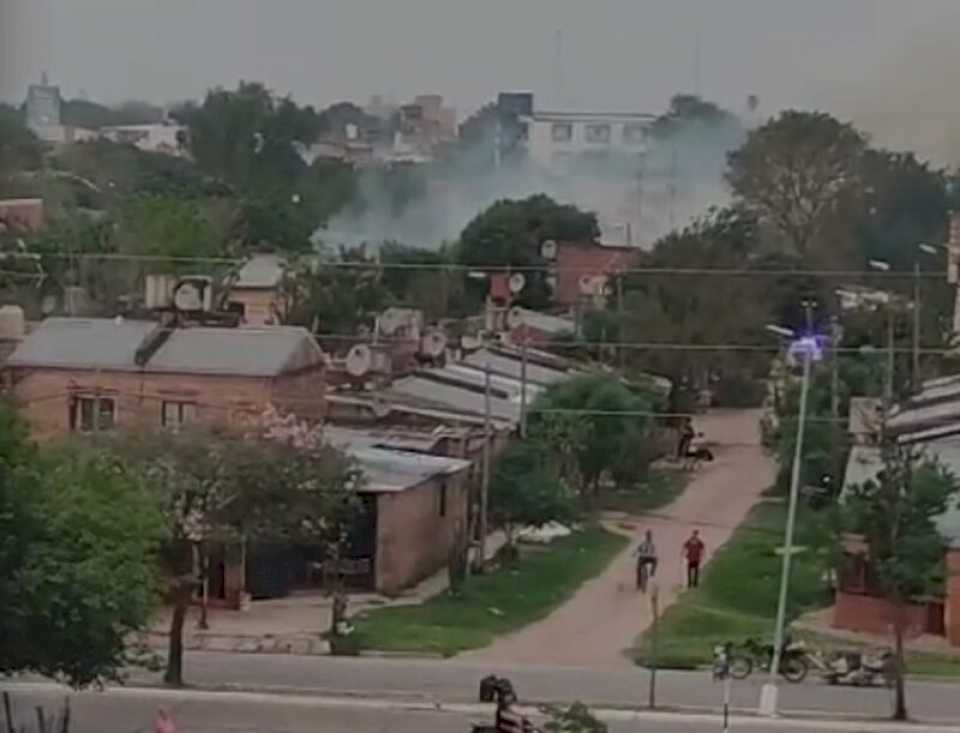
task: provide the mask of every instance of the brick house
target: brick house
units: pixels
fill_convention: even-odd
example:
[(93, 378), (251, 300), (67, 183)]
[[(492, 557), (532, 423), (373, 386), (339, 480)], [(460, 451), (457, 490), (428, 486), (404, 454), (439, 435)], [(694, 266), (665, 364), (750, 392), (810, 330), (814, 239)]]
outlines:
[(558, 242), (556, 250), (556, 257), (551, 266), (552, 274), (555, 278), (553, 297), (554, 304), (569, 307), (573, 307), (582, 301), (581, 281), (593, 278), (600, 279), (606, 287), (612, 287), (612, 277), (618, 273), (635, 266), (641, 255), (641, 251), (635, 247), (612, 246), (602, 245), (595, 242)]
[(151, 321), (63, 318), (51, 318), (43, 322), (27, 335), (5, 365), (7, 384), (39, 441), (68, 433), (134, 427), (152, 429), (197, 421), (233, 423), (237, 418), (260, 413), (270, 405), (312, 419), (323, 419), (326, 357), (306, 330), (298, 328), (238, 329), (197, 327), (173, 328)]
[[(842, 561), (838, 570), (836, 595), (832, 624), (835, 628), (878, 634), (888, 634), (893, 621), (893, 608), (882, 596), (875, 580), (867, 546), (859, 536), (847, 536), (844, 542)], [(943, 540), (946, 572), (946, 580), (942, 592), (930, 597), (912, 599), (906, 609), (907, 635), (913, 637), (925, 634), (945, 636), (952, 645), (960, 647), (960, 508), (953, 506), (937, 519), (938, 530)], [(913, 444), (922, 446), (924, 454), (934, 459), (957, 475), (960, 470), (960, 425), (955, 425), (928, 432)], [(874, 442), (862, 441), (852, 447), (844, 479), (844, 489), (875, 479), (882, 468), (881, 448)]]

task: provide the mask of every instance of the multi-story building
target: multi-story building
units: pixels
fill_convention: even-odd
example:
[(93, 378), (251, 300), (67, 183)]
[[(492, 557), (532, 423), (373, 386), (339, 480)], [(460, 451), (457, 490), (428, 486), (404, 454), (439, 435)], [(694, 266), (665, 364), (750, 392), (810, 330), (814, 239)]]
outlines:
[(609, 155), (632, 156), (639, 162), (647, 151), (649, 129), (656, 118), (652, 115), (628, 113), (568, 112), (534, 111), (532, 115), (521, 118), (527, 124), (527, 146), (529, 154), (537, 163), (550, 168), (561, 168), (580, 156), (596, 157)]

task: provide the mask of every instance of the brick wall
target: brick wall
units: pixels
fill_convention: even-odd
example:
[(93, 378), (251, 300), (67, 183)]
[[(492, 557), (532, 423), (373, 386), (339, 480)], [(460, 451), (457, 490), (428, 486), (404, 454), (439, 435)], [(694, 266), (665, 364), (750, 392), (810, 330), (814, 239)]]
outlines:
[(415, 584), (446, 566), (458, 525), (466, 532), (467, 496), (464, 483), (465, 473), (446, 478), (446, 509), (444, 517), (440, 515), (440, 478), (434, 478), (417, 487), (398, 493), (382, 494), (377, 497), (377, 546), (375, 568), (377, 590), (386, 593), (394, 593)]
[[(893, 621), (893, 610), (889, 603), (882, 599), (866, 595), (838, 592), (834, 609), (833, 628), (879, 635), (890, 635)], [(907, 637), (914, 638), (924, 634), (928, 625), (928, 606), (912, 604), (907, 609)]]
[[(121, 428), (155, 429), (160, 427), (164, 402), (191, 404), (198, 421), (234, 423), (240, 417), (260, 413), (274, 398), (294, 410), (305, 405), (310, 412), (322, 411), (323, 381), (322, 369), (274, 379), (261, 378), (144, 373), (98, 372), (43, 369), (39, 370), (16, 370), (13, 376), (13, 393), (37, 440), (45, 440), (70, 432), (70, 404), (72, 396), (98, 396), (115, 400), (115, 422)], [(295, 397), (302, 389), (303, 401)]]
[(955, 646), (960, 646), (960, 548), (950, 550), (947, 554), (947, 585), (945, 618), (946, 634), (951, 644)]

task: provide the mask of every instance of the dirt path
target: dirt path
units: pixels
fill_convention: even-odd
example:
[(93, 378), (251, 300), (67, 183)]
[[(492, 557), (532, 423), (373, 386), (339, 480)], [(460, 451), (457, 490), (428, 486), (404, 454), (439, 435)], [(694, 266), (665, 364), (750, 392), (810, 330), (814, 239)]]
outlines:
[(608, 527), (632, 536), (635, 541), (611, 563), (604, 573), (585, 584), (573, 599), (542, 621), (498, 640), (487, 648), (464, 654), (460, 658), (491, 662), (577, 666), (623, 666), (631, 664), (622, 653), (651, 622), (650, 599), (634, 591), (634, 562), (631, 555), (644, 529), (652, 529), (660, 558), (659, 582), (661, 610), (674, 601), (681, 590), (682, 571), (681, 547), (693, 527), (699, 528), (707, 549), (707, 561), (729, 537), (774, 478), (774, 464), (759, 447), (759, 411), (720, 411), (698, 419), (696, 428), (704, 432), (707, 440), (716, 445), (716, 461), (701, 468), (682, 496), (674, 503), (649, 518), (610, 517)]

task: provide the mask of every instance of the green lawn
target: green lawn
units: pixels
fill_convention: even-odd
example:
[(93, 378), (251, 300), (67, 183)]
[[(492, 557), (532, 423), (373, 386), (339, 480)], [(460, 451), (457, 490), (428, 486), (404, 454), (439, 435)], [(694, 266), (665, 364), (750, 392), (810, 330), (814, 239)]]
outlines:
[[(782, 543), (786, 509), (782, 503), (765, 502), (758, 505), (736, 531), (730, 541), (707, 566), (700, 589), (686, 592), (662, 616), (659, 627), (658, 658), (660, 666), (687, 668), (711, 663), (713, 646), (726, 641), (741, 641), (748, 637), (772, 637), (779, 587), (781, 558), (775, 551)], [(821, 577), (821, 569), (811, 550), (794, 555), (788, 612), (791, 618), (829, 602)], [(801, 508), (797, 525), (797, 545), (818, 544), (820, 530), (808, 510)], [(639, 664), (646, 664), (649, 653), (650, 631), (640, 638), (631, 654)]]
[(638, 515), (660, 509), (670, 504), (682, 494), (690, 480), (692, 474), (678, 469), (651, 469), (645, 478), (637, 483), (635, 487), (621, 491), (612, 490), (603, 493), (600, 500), (600, 508), (607, 511), (620, 511), (630, 514)]
[(358, 649), (415, 653), (437, 653), (447, 656), (466, 650), (488, 645), (496, 636), (513, 631), (543, 618), (574, 594), (583, 583), (603, 571), (610, 562), (628, 543), (628, 539), (597, 526), (592, 526), (556, 541), (547, 548), (525, 548), (519, 561), (481, 577), (471, 578), (466, 588), (458, 594), (443, 593), (417, 606), (387, 608), (370, 611), (355, 620), (356, 629), (350, 640)]

